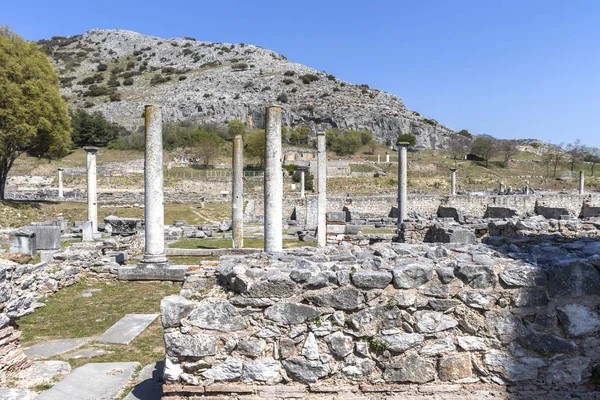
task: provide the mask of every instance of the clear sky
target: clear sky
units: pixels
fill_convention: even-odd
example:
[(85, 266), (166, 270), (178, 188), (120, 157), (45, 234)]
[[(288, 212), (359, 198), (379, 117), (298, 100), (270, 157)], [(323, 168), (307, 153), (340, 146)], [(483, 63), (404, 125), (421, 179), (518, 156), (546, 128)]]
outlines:
[(254, 44), (282, 53), (292, 61), (301, 63), (356, 84), (363, 84), (398, 95), (407, 107), (457, 130), (466, 129), (475, 134), (490, 134), (499, 138), (535, 138), (557, 143), (568, 143), (580, 139), (582, 143), (600, 147), (600, 125), (596, 120), (600, 114), (600, 0), (428, 0), (396, 1), (320, 0), (267, 2), (246, 0), (193, 1), (113, 0), (88, 2), (79, 0), (30, 0), (5, 2), (0, 9), (0, 22), (30, 40), (79, 34), (93, 28), (118, 28), (166, 38), (189, 36), (206, 41)]

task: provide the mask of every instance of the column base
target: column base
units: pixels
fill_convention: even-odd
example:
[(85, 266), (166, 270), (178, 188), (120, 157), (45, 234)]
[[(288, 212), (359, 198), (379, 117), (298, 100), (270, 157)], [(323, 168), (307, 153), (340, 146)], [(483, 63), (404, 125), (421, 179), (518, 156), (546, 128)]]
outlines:
[(142, 260), (141, 259), (141, 264), (155, 264), (157, 265), (162, 264), (166, 265), (170, 264), (170, 262), (166, 256), (165, 254), (151, 255), (153, 254), (144, 254)]

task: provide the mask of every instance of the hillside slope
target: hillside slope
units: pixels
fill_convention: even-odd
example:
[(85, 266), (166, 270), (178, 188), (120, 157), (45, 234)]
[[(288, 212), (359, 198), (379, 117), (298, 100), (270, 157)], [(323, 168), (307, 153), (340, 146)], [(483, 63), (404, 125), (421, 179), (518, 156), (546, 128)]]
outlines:
[(354, 85), (300, 64), (289, 62), (283, 55), (252, 45), (202, 42), (191, 38), (162, 39), (124, 30), (105, 30), (95, 29), (82, 35), (41, 40), (39, 44), (51, 59), (61, 77), (61, 91), (71, 106), (88, 108), (92, 111), (100, 110), (110, 119), (131, 127), (141, 126), (143, 106), (151, 103), (163, 105), (165, 119), (169, 121), (192, 120), (198, 122), (221, 124), (235, 118), (245, 121), (249, 127), (263, 127), (264, 105), (275, 102), (284, 105), (284, 122), (289, 125), (314, 123), (318, 131), (336, 127), (346, 129), (369, 129), (380, 143), (393, 142), (399, 133), (411, 133), (416, 136), (418, 145), (431, 149), (443, 149), (454, 132), (448, 128), (407, 109), (398, 97), (363, 85)]

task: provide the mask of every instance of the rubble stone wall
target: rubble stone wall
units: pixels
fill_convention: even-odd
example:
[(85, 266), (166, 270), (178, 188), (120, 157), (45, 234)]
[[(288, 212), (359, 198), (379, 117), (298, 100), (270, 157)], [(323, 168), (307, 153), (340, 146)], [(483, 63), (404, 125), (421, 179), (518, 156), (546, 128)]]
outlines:
[(590, 383), (593, 368), (600, 368), (600, 314), (600, 245), (592, 239), (556, 239), (552, 243), (523, 238), (513, 241), (503, 237), (494, 245), (379, 244), (365, 248), (349, 245), (336, 247), (291, 249), (279, 254), (221, 258), (216, 270), (202, 269), (188, 274), (181, 296), (169, 296), (160, 303), (166, 350), (166, 381), (206, 387), (223, 382), (268, 385), (293, 382), (336, 386), (350, 384), (390, 385), (399, 384), (526, 384), (550, 386)]

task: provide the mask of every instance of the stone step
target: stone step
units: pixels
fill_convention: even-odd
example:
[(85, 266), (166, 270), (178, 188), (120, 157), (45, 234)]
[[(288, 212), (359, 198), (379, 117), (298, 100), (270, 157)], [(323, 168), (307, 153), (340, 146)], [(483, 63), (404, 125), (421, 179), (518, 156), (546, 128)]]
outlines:
[(101, 335), (97, 340), (101, 342), (127, 345), (133, 341), (139, 334), (145, 330), (147, 326), (153, 322), (160, 314), (127, 314), (121, 319)]
[(93, 338), (88, 337), (84, 338), (54, 340), (40, 343), (24, 349), (25, 354), (32, 359), (45, 359), (53, 357), (57, 355), (71, 351), (89, 342)]
[(140, 364), (136, 362), (116, 362), (114, 363), (89, 363), (76, 369), (62, 380), (46, 391), (37, 396), (35, 400), (79, 400), (84, 399), (107, 400), (114, 400), (117, 395), (126, 387), (134, 372), (138, 368)]
[(162, 380), (164, 369), (164, 361), (159, 361), (159, 362), (147, 365), (140, 372), (134, 381), (138, 382), (131, 392), (126, 396), (124, 400), (160, 400), (163, 394), (162, 387)]

